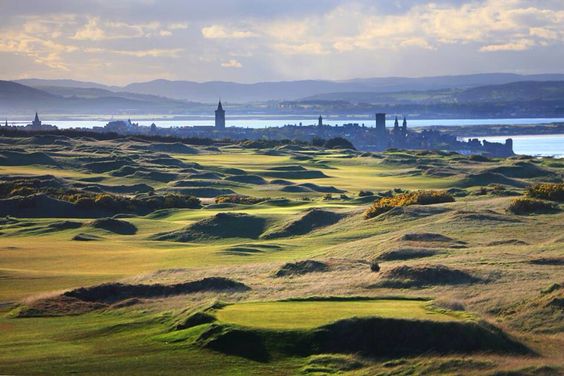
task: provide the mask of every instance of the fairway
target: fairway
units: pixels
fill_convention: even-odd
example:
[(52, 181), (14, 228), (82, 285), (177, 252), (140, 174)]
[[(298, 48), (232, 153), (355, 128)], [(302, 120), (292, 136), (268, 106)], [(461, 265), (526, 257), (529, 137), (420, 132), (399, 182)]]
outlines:
[(229, 305), (218, 311), (216, 316), (220, 321), (244, 326), (265, 329), (306, 329), (318, 327), (339, 320), (354, 317), (375, 317), (443, 321), (453, 321), (459, 319), (455, 316), (428, 310), (428, 301), (395, 299), (376, 299), (374, 300), (340, 301), (290, 301), (268, 302), (253, 302)]

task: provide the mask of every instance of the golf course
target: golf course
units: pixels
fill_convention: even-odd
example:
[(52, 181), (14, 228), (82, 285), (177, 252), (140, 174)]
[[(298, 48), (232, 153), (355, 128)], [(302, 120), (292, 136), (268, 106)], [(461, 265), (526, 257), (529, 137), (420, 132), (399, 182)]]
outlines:
[(466, 156), (455, 152), (390, 150), (377, 153), (319, 147), (304, 143), (216, 142), (209, 144), (189, 144), (132, 137), (97, 137), (33, 134), (0, 137), (0, 374), (27, 375), (97, 374), (114, 375), (445, 375), (558, 375), (564, 373), (564, 182), (564, 160), (555, 158)]

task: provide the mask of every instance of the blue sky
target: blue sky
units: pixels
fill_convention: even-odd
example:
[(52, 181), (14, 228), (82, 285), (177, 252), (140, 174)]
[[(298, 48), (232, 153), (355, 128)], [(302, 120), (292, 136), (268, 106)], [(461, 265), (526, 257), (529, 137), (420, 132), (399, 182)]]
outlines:
[(490, 72), (539, 73), (564, 73), (564, 0), (480, 0), (476, 1), (438, 0), (433, 2), (410, 0), (365, 1), (313, 0), (205, 0), (77, 0), (0, 0), (0, 79), (38, 78), (68, 78), (114, 84), (122, 84), (159, 78), (196, 81), (225, 80), (243, 82), (307, 79), (342, 79), (383, 76), (423, 76)]

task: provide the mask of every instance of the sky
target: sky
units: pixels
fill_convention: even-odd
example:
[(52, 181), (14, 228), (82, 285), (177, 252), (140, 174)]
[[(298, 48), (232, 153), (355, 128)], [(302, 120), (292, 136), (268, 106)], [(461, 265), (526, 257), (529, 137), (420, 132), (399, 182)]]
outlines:
[(0, 79), (43, 78), (64, 78), (118, 85), (155, 79), (250, 82), (313, 79), (345, 80), (355, 78), (394, 76), (422, 76), (504, 72), (525, 74), (548, 73), (564, 73), (564, 0), (437, 0), (432, 2), (412, 0), (93, 0), (0, 0)]

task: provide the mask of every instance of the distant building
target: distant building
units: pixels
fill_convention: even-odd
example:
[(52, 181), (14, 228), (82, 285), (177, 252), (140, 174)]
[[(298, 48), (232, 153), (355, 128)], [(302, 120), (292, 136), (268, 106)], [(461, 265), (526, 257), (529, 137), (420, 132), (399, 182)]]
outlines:
[(221, 99), (218, 104), (217, 110), (215, 110), (215, 128), (218, 129), (225, 129), (225, 112), (222, 106)]
[(323, 119), (321, 115), (320, 115), (318, 119), (318, 126), (321, 126), (319, 127), (323, 126)]
[(41, 120), (40, 120), (37, 111), (34, 118), (32, 122), (24, 127), (24, 130), (29, 131), (52, 131), (57, 129), (57, 127), (53, 125), (47, 124), (43, 124)]
[(127, 134), (132, 134), (136, 133), (139, 128), (139, 123), (132, 123), (130, 118), (126, 121), (122, 120), (117, 120), (108, 122), (104, 127), (105, 131), (111, 132)]
[(386, 113), (376, 113), (375, 117), (376, 123), (376, 143), (375, 148), (383, 150), (388, 146), (389, 141), (388, 140), (388, 133), (386, 129)]
[(38, 114), (36, 111), (35, 117), (31, 124), (34, 127), (41, 127), (42, 122), (40, 120), (38, 116)]

